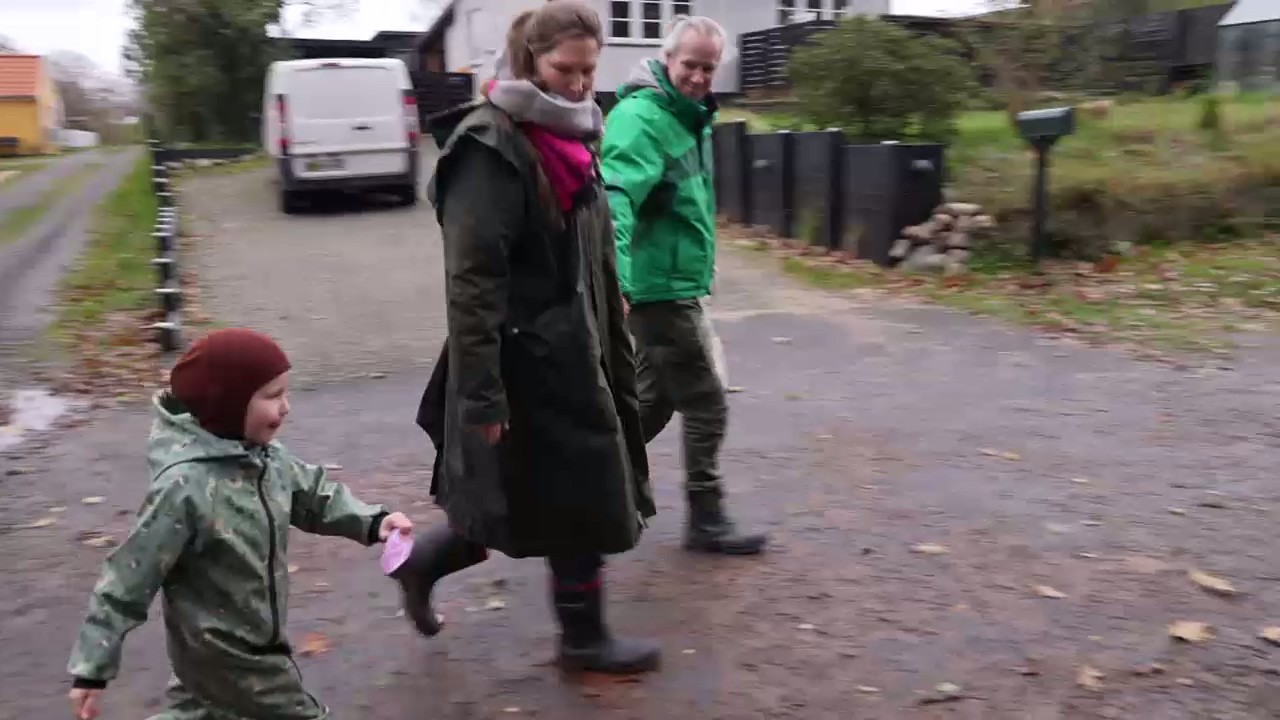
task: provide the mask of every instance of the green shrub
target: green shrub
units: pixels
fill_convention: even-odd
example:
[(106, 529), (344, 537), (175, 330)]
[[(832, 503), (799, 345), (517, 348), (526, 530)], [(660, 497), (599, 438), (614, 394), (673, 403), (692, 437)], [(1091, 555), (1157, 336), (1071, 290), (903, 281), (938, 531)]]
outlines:
[(946, 141), (955, 136), (957, 115), (971, 103), (976, 84), (957, 43), (933, 36), (918, 36), (905, 29), (876, 19), (855, 16), (794, 51), (788, 69), (801, 114), (806, 121), (818, 127), (841, 127), (859, 141), (905, 140)]

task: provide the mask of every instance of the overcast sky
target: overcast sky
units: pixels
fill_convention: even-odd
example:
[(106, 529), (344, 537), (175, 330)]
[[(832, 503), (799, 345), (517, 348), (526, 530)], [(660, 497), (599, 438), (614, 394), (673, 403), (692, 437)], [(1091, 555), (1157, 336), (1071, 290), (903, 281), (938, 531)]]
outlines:
[[(62, 49), (80, 51), (109, 71), (120, 72), (120, 50), (129, 27), (128, 0), (0, 0), (0, 33), (15, 41), (23, 50), (43, 54)], [(294, 33), (303, 36), (360, 39), (367, 39), (380, 30), (422, 30), (431, 16), (423, 10), (430, 0), (356, 0), (358, 8), (353, 17), (341, 21), (317, 25)], [(960, 14), (982, 8), (984, 0), (893, 0), (893, 12), (908, 14)]]

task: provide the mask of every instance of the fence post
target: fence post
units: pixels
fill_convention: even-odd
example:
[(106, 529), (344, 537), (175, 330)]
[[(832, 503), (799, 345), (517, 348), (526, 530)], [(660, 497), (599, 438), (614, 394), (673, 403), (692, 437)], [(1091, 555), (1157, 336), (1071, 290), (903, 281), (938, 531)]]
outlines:
[(795, 136), (790, 130), (779, 131), (781, 150), (781, 165), (780, 170), (782, 194), (782, 236), (788, 238), (794, 238), (796, 233), (795, 222), (796, 209), (795, 204), (796, 186), (795, 159)]
[(741, 223), (748, 225), (753, 224), (754, 220), (752, 193), (752, 184), (753, 162), (750, 139), (746, 120), (735, 122), (733, 136), (735, 145), (739, 150), (736, 154), (738, 162), (736, 167), (730, 169), (731, 173), (736, 173), (741, 201)]
[(845, 203), (845, 181), (843, 148), (846, 140), (843, 132), (838, 128), (829, 128), (825, 133), (830, 158), (827, 195), (827, 224), (826, 231), (828, 239), (827, 248), (834, 250), (843, 250), (843, 242)]

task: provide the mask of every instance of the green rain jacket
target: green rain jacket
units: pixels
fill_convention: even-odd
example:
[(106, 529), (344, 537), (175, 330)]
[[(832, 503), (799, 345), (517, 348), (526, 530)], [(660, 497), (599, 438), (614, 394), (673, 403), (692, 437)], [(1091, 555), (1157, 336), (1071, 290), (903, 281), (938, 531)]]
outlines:
[(619, 280), (623, 293), (632, 304), (703, 297), (710, 293), (715, 262), (715, 199), (713, 185), (712, 128), (716, 114), (714, 97), (700, 103), (682, 96), (673, 88), (661, 61), (648, 59), (618, 91), (619, 102), (608, 114), (602, 148), (602, 170), (615, 229)]
[(154, 400), (156, 416), (148, 442), (151, 485), (129, 537), (109, 555), (94, 590), (67, 669), (80, 687), (102, 687), (118, 674), (125, 635), (144, 622), (155, 593), (162, 591), (169, 655), (175, 674), (188, 690), (206, 698), (223, 695), (216, 683), (220, 673), (264, 674), (277, 672), (290, 651), (285, 634), (289, 580), (286, 559), (290, 525), (309, 533), (346, 537), (366, 545), (374, 544), (385, 509), (358, 501), (344, 485), (328, 479), (323, 468), (301, 462), (277, 442), (260, 448), (217, 437), (201, 428), (181, 404), (162, 391)]

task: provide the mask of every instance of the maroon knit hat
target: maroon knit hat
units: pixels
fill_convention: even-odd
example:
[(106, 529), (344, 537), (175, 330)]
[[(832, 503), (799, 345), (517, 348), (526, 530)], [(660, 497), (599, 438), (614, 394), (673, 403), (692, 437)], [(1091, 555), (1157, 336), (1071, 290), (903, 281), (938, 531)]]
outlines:
[(170, 385), (173, 396), (190, 410), (203, 428), (222, 437), (238, 440), (243, 437), (245, 416), (249, 402), (259, 389), (290, 369), (291, 365), (283, 350), (269, 337), (251, 330), (234, 328), (214, 331), (193, 344), (170, 372)]

